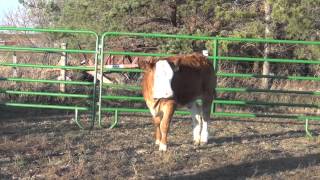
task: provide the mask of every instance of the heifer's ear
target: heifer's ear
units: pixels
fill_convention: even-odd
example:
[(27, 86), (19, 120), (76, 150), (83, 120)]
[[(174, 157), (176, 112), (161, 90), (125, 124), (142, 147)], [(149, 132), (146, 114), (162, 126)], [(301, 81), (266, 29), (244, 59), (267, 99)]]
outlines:
[(152, 61), (154, 60), (146, 59), (144, 60), (139, 60), (138, 63), (139, 68), (143, 69), (144, 70), (148, 70), (152, 68), (153, 68), (153, 67), (155, 64), (156, 63)]
[(145, 61), (138, 61), (138, 65), (140, 69), (147, 70), (151, 69), (154, 65), (154, 63)]
[(172, 56), (170, 57), (163, 58), (160, 60), (166, 60), (169, 64), (174, 72), (180, 71), (179, 70), (180, 65), (181, 61), (181, 58)]
[(146, 69), (146, 65), (147, 66), (145, 61), (139, 60), (138, 63), (139, 68), (142, 69)]
[(178, 58), (174, 60), (173, 59), (173, 64), (177, 67), (181, 66), (180, 65), (180, 63), (181, 59), (179, 58)]

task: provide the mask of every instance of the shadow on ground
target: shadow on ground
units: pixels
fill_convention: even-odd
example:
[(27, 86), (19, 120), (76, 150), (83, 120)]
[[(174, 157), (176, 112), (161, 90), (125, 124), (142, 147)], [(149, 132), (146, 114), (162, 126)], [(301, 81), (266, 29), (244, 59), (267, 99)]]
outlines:
[(248, 162), (235, 165), (229, 165), (219, 168), (215, 169), (211, 169), (206, 171), (190, 175), (180, 175), (173, 177), (165, 176), (158, 179), (186, 180), (211, 179), (245, 179), (251, 177), (258, 177), (265, 174), (274, 174), (280, 172), (288, 171), (296, 169), (301, 169), (311, 167), (320, 164), (320, 153), (315, 154), (310, 154), (305, 156), (299, 157), (291, 157), (275, 159), (263, 160), (252, 162)]

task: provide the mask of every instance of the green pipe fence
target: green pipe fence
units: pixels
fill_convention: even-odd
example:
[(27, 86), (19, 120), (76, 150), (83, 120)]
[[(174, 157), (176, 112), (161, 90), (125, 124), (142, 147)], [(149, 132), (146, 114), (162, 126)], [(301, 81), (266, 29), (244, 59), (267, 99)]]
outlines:
[[(223, 53), (222, 47), (223, 43), (257, 43), (301, 45), (316, 46), (320, 45), (320, 41), (304, 41), (265, 39), (243, 38), (214, 37), (204, 36), (178, 35), (151, 33), (106, 32), (99, 36), (94, 31), (80, 30), (47, 29), (6, 27), (0, 27), (0, 31), (29, 31), (35, 33), (68, 33), (94, 36), (95, 40), (95, 49), (70, 49), (31, 47), (7, 46), (0, 46), (0, 51), (13, 52), (31, 52), (36, 53), (40, 52), (51, 53), (94, 54), (95, 58), (94, 67), (72, 66), (57, 66), (47, 65), (0, 62), (1, 67), (23, 68), (56, 69), (88, 71), (94, 71), (94, 82), (72, 81), (64, 81), (48, 79), (15, 78), (5, 77), (0, 78), (0, 81), (38, 83), (79, 85), (93, 88), (91, 94), (77, 94), (54, 92), (47, 92), (0, 89), (0, 93), (34, 96), (63, 97), (85, 99), (90, 99), (90, 106), (66, 106), (45, 104), (41, 103), (37, 104), (29, 103), (9, 102), (3, 103), (3, 105), (15, 107), (47, 108), (54, 109), (74, 110), (76, 123), (81, 127), (83, 127), (78, 119), (78, 111), (90, 111), (92, 115), (91, 126), (92, 128), (96, 119), (100, 127), (102, 127), (102, 113), (109, 112), (114, 113), (114, 120), (111, 124), (110, 128), (115, 127), (119, 120), (118, 115), (123, 112), (132, 113), (147, 113), (150, 111), (145, 108), (115, 107), (107, 106), (103, 102), (121, 101), (128, 102), (139, 102), (143, 103), (143, 98), (139, 96), (113, 95), (104, 92), (104, 90), (114, 89), (118, 90), (141, 91), (140, 85), (114, 84), (109, 84), (103, 83), (103, 73), (112, 72), (125, 73), (141, 73), (141, 69), (123, 69), (119, 68), (109, 69), (104, 67), (104, 55), (141, 56), (164, 57), (174, 55), (170, 53), (152, 53), (121, 51), (114, 51), (108, 48), (107, 40), (111, 40), (118, 37), (171, 40), (182, 40), (203, 41), (208, 42), (211, 46), (211, 55), (207, 57), (213, 61), (213, 67), (217, 73), (218, 78), (245, 78), (249, 79), (258, 78), (283, 79), (298, 81), (319, 81), (320, 77), (308, 76), (299, 76), (267, 75), (244, 73), (236, 73), (224, 72), (221, 66), (221, 62), (262, 62), (295, 64), (320, 65), (319, 59), (312, 60), (306, 59), (293, 59), (248, 57), (240, 57), (222, 55)], [(316, 116), (290, 114), (258, 113), (218, 112), (218, 106), (240, 106), (244, 107), (253, 106), (280, 107), (278, 106), (292, 107), (319, 108), (320, 105), (316, 104), (273, 102), (256, 101), (244, 99), (228, 99), (218, 98), (214, 100), (212, 108), (212, 115), (216, 117), (263, 118), (286, 118), (305, 121), (305, 128), (307, 136), (311, 136), (308, 127), (309, 120), (320, 120), (320, 117)], [(320, 91), (279, 90), (242, 87), (217, 87), (215, 91), (219, 94), (224, 93), (253, 93), (274, 94), (305, 95), (320, 96)], [(191, 113), (179, 109), (175, 114), (187, 115)], [(96, 82), (100, 79), (99, 83)]]
[[(10, 102), (0, 103), (4, 106), (29, 108), (44, 109), (53, 109), (74, 111), (75, 115), (74, 119), (76, 123), (80, 128), (84, 128), (78, 116), (79, 111), (83, 112), (87, 112), (91, 113), (90, 128), (94, 126), (96, 111), (96, 95), (97, 75), (95, 74), (93, 82), (79, 81), (75, 81), (44, 79), (39, 79), (8, 77), (1, 77), (0, 81), (3, 81), (19, 83), (43, 83), (55, 85), (59, 84), (74, 85), (85, 87), (89, 87), (92, 93), (88, 94), (56, 92), (40, 92), (33, 89), (27, 91), (16, 90), (19, 88), (11, 89), (0, 88), (0, 93), (14, 95), (33, 97), (40, 96), (66, 98), (75, 98), (77, 102), (81, 101), (85, 105), (79, 106), (78, 104), (70, 105), (51, 104), (24, 102)], [(41, 47), (28, 47), (16, 46), (0, 45), (0, 52), (13, 52), (36, 53), (55, 53), (90, 54), (94, 55), (94, 67), (74, 66), (67, 66), (37, 64), (17, 63), (0, 62), (0, 67), (24, 68), (43, 69), (75, 70), (80, 71), (92, 71), (97, 72), (98, 47), (99, 37), (94, 31), (80, 30), (56, 29), (24, 28), (12, 27), (0, 27), (0, 33), (4, 34), (10, 32), (21, 32), (25, 33), (29, 32), (33, 35), (38, 35), (42, 33), (48, 33), (53, 34), (58, 33), (62, 33), (75, 36), (84, 35), (90, 37), (95, 43), (93, 49), (69, 49)]]

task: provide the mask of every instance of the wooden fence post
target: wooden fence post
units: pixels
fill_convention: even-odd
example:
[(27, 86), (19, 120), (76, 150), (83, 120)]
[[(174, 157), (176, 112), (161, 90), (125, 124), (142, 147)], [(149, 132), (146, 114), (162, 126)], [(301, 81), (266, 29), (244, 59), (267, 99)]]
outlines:
[[(67, 54), (66, 52), (62, 52), (62, 53), (59, 65), (62, 66), (66, 66), (67, 64)], [(66, 71), (65, 69), (61, 69), (60, 72), (60, 80), (66, 81)], [(60, 84), (60, 92), (66, 92), (66, 87), (64, 83)], [(64, 49), (64, 51), (67, 47), (67, 43), (61, 43), (61, 49)]]
[[(15, 65), (17, 62), (17, 57), (16, 52), (13, 52), (12, 61)], [(17, 77), (18, 76), (17, 69), (16, 67), (13, 67), (13, 75), (12, 73), (13, 77)]]

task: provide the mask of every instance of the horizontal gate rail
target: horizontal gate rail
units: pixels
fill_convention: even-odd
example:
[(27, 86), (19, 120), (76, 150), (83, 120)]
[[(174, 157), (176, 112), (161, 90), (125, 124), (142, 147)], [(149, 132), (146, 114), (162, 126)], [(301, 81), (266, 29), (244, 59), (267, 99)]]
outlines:
[(75, 94), (61, 93), (57, 93), (43, 92), (27, 91), (19, 91), (5, 90), (1, 90), (0, 88), (0, 93), (13, 94), (26, 95), (30, 95), (45, 96), (58, 97), (62, 97), (79, 98), (90, 98), (94, 97), (92, 95), (82, 94)]
[(1, 44), (0, 49), (2, 51), (19, 52), (41, 52), (56, 53), (60, 52), (73, 53), (77, 53), (92, 54), (96, 53), (96, 51), (90, 50), (82, 50), (68, 49), (50, 48), (33, 48), (25, 47), (7, 46), (2, 46)]
[(214, 39), (219, 40), (226, 41), (243, 42), (247, 42), (264, 43), (273, 43), (277, 44), (281, 43), (286, 44), (294, 44), (311, 45), (320, 45), (320, 41), (311, 41), (293, 40), (285, 40), (271, 39), (265, 38), (267, 39), (259, 38), (261, 39), (255, 38), (244, 38), (226, 37), (217, 37)]
[(233, 117), (250, 118), (279, 118), (292, 119), (304, 121), (307, 119), (309, 120), (313, 120), (320, 121), (320, 117), (318, 116), (313, 116), (295, 115), (270, 114), (266, 114), (248, 113), (243, 113), (225, 112), (215, 112), (214, 115), (222, 117)]
[(0, 78), (0, 81), (7, 81), (22, 82), (26, 82), (41, 83), (58, 84), (62, 84), (79, 85), (83, 85), (90, 86), (94, 84), (93, 82), (76, 81), (71, 81), (55, 80), (38, 79), (19, 78)]
[(2, 105), (8, 106), (21, 107), (37, 108), (44, 109), (52, 109), (69, 110), (75, 110), (84, 111), (88, 111), (92, 108), (88, 107), (84, 107), (72, 106), (53, 105), (45, 104), (32, 104), (16, 103), (3, 103)]
[(230, 77), (247, 78), (270, 78), (279, 79), (296, 80), (310, 80), (319, 81), (320, 79), (320, 77), (297, 76), (285, 76), (267, 75), (251, 74), (233, 73), (218, 72), (217, 75), (217, 76), (224, 77)]
[(117, 51), (105, 51), (104, 54), (115, 55), (123, 55), (138, 56), (146, 56), (161, 57), (166, 57), (174, 55), (174, 54), (157, 53), (147, 53), (133, 52)]
[[(121, 112), (127, 112), (142, 113), (147, 113), (151, 112), (147, 109), (130, 108), (102, 108), (102, 111), (108, 112), (112, 112), (116, 111)], [(175, 111), (175, 114), (184, 115), (188, 115), (192, 114), (188, 111), (181, 111), (177, 110), (179, 111)]]
[(246, 93), (278, 93), (295, 94), (300, 94), (311, 95), (315, 95), (319, 96), (320, 94), (320, 92), (318, 91), (303, 91), (285, 90), (267, 89), (263, 89), (245, 88), (233, 88), (223, 87), (219, 87), (215, 89), (217, 90), (215, 91), (220, 92), (229, 92)]
[(218, 56), (217, 59), (225, 61), (240, 61), (257, 62), (266, 62), (283, 63), (288, 63), (292, 64), (296, 63), (309, 64), (320, 64), (320, 61), (318, 60), (311, 60), (293, 59), (287, 59), (269, 58), (259, 58), (241, 57), (236, 57), (222, 56)]
[(217, 104), (221, 104), (236, 105), (242, 105), (240, 106), (249, 105), (255, 105), (272, 106), (282, 106), (297, 107), (314, 108), (320, 108), (320, 105), (314, 104), (301, 104), (287, 103), (269, 102), (255, 101), (237, 100), (231, 100), (221, 99), (217, 99), (213, 101), (215, 102), (213, 103)]
[(20, 63), (18, 64), (14, 63), (0, 63), (0, 66), (18, 67), (31, 68), (36, 68), (53, 69), (57, 69), (74, 70), (81, 70), (90, 71), (94, 71), (95, 69), (94, 67), (78, 66), (62, 66), (46, 65), (30, 64), (26, 64)]
[(116, 84), (103, 84), (102, 87), (112, 88), (119, 89), (135, 90), (140, 90), (142, 89), (141, 86), (132, 85)]

